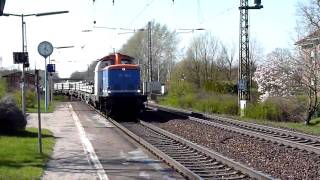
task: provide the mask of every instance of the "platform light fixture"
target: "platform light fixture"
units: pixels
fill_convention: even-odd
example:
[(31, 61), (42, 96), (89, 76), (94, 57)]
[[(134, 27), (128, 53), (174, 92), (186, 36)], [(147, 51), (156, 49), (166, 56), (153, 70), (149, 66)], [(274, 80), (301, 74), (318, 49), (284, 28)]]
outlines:
[[(22, 52), (26, 52), (25, 38), (26, 34), (25, 29), (26, 24), (24, 21), (24, 17), (33, 16), (39, 17), (44, 16), (60, 14), (67, 13), (70, 11), (55, 11), (53, 12), (36, 13), (30, 14), (19, 14), (7, 13), (3, 13), (3, 16), (14, 16), (21, 17), (22, 27)], [(25, 102), (25, 68), (27, 64), (23, 63), (21, 79), (21, 84), (22, 102), (22, 111), (25, 116), (25, 109), (26, 111)], [(4, 0), (0, 0), (2, 3), (3, 1)]]

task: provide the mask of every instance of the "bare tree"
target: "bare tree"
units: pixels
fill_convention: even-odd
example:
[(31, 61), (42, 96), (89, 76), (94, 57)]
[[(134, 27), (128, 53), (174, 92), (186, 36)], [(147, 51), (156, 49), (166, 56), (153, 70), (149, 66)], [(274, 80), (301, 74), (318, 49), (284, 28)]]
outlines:
[[(259, 63), (264, 61), (264, 56), (263, 49), (260, 42), (255, 39), (254, 39), (250, 41), (250, 49), (249, 53), (250, 67), (250, 75), (253, 76), (256, 70), (258, 62)], [(250, 78), (251, 82), (250, 83), (252, 86), (252, 78)]]
[(298, 28), (303, 28), (305, 35), (312, 33), (316, 31), (319, 31), (320, 27), (320, 1), (318, 0), (309, 0), (307, 3), (306, 1), (298, 3), (298, 14), (300, 17), (299, 21), (298, 22)]
[(312, 117), (316, 112), (319, 109), (320, 103), (318, 99), (320, 88), (319, 75), (320, 77), (319, 68), (320, 68), (319, 61), (318, 53), (320, 48), (319, 44), (320, 34), (320, 0), (310, 0), (307, 2), (300, 2), (298, 5), (298, 14), (300, 18), (297, 25), (298, 33), (302, 33), (303, 38), (299, 40), (296, 44), (300, 47), (298, 50), (299, 55), (297, 59), (296, 64), (298, 66), (299, 72), (296, 73), (296, 78), (300, 80), (301, 85), (305, 88), (305, 94), (307, 94), (309, 99), (307, 116), (305, 122), (307, 124), (309, 124)]
[[(152, 63), (153, 79), (163, 82), (167, 81), (173, 65), (176, 58), (178, 40), (177, 38), (177, 34), (175, 31), (171, 31), (164, 25), (158, 23), (152, 22), (151, 25), (151, 32), (152, 36), (151, 40), (152, 44)], [(147, 80), (148, 58), (148, 36), (147, 31), (139, 31), (134, 34), (132, 38), (130, 38), (120, 51), (131, 56), (135, 57), (138, 61), (137, 63), (141, 65), (142, 73), (143, 80)]]
[(318, 55), (317, 57), (318, 52), (318, 48), (313, 43), (314, 49), (312, 50), (308, 49), (300, 48), (299, 53), (299, 55), (295, 62), (297, 69), (296, 73), (294, 73), (295, 77), (294, 77), (296, 81), (298, 81), (304, 89), (305, 94), (307, 94), (308, 100), (308, 111), (305, 120), (305, 124), (309, 124), (312, 118), (319, 108), (320, 107), (320, 103), (318, 99), (320, 88), (320, 63)]
[(227, 62), (228, 67), (227, 76), (228, 81), (231, 81), (232, 79), (232, 68), (235, 58), (236, 51), (236, 47), (234, 43), (230, 48), (227, 47), (223, 44), (221, 44), (221, 58), (226, 62)]
[(185, 77), (191, 82), (196, 85), (196, 88), (200, 88), (201, 86), (201, 59), (199, 54), (200, 46), (200, 40), (198, 39), (193, 39), (190, 46), (187, 51), (187, 57), (185, 61), (187, 61), (190, 63), (187, 63)]
[(193, 74), (191, 78), (193, 82), (197, 87), (201, 87), (206, 84), (210, 82), (215, 81), (219, 78), (219, 72), (224, 65), (225, 62), (219, 61), (220, 44), (218, 40), (213, 36), (209, 33), (205, 33), (207, 34), (202, 34), (193, 38), (187, 50), (187, 54), (186, 59), (191, 63), (190, 67), (187, 71), (188, 73)]

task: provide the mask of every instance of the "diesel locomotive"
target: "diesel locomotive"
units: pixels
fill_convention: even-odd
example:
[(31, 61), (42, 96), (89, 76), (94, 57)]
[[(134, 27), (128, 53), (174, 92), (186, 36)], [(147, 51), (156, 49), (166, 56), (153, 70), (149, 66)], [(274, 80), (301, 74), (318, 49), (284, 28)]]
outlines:
[(135, 116), (145, 108), (145, 103), (147, 100), (147, 96), (142, 94), (141, 90), (140, 73), (140, 67), (134, 63), (134, 58), (120, 53), (116, 53), (104, 57), (99, 60), (95, 68), (94, 75), (94, 82), (87, 82), (83, 81), (75, 82), (70, 82), (54, 83), (54, 91), (57, 93), (63, 93), (80, 99), (92, 105), (101, 111), (106, 113), (111, 116), (121, 116), (126, 115)]

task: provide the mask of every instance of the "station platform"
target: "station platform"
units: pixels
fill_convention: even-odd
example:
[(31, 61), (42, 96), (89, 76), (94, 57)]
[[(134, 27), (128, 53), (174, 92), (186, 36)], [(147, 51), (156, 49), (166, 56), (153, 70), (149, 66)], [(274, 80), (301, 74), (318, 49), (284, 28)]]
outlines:
[[(111, 123), (97, 113), (82, 102), (65, 102), (57, 104), (56, 109), (53, 113), (42, 113), (41, 116), (42, 127), (52, 131), (56, 141), (51, 159), (47, 164), (42, 179), (54, 180), (59, 179), (101, 179), (105, 180), (109, 179), (113, 180), (128, 179), (184, 179), (183, 177), (137, 143), (129, 138)], [(28, 117), (28, 127), (38, 127), (38, 118), (36, 113), (31, 113)]]

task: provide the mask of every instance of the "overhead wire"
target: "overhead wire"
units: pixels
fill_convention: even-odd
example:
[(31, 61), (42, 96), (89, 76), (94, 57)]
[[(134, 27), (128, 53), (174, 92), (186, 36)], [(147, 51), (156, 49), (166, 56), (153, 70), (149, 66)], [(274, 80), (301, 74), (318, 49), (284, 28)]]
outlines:
[(149, 1), (139, 13), (132, 19), (128, 25), (128, 26), (132, 25), (133, 22), (139, 18), (139, 16), (141, 16), (148, 7), (150, 7), (155, 0), (150, 0), (152, 1)]
[(197, 0), (197, 8), (198, 18), (199, 24), (203, 24), (204, 18), (203, 14), (201, 9), (200, 0)]

